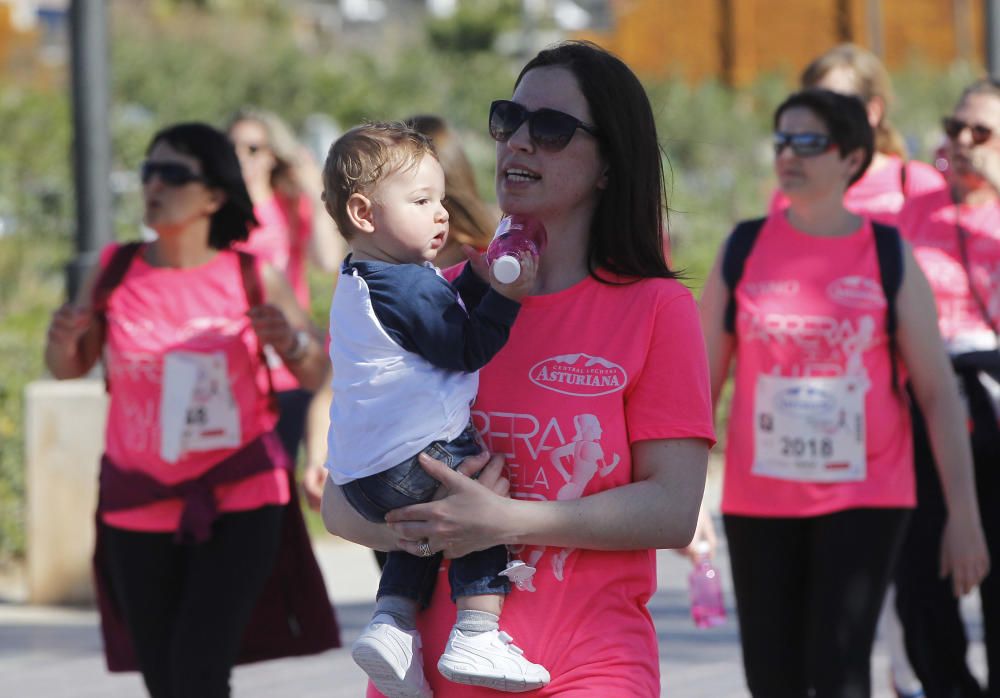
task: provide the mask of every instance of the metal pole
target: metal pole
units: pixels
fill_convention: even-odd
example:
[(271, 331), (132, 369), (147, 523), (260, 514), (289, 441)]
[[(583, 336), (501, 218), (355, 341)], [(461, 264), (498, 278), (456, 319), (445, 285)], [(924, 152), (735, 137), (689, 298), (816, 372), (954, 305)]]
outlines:
[(868, 29), (870, 50), (877, 56), (884, 61), (885, 59), (884, 32), (882, 6), (881, 0), (868, 0), (866, 6), (866, 21)]
[(70, 299), (75, 297), (89, 269), (96, 264), (100, 249), (112, 239), (111, 195), (110, 188), (109, 79), (106, 5), (104, 0), (72, 0), (70, 20), (71, 31), (73, 120), (74, 130), (73, 147), (76, 202), (76, 258), (67, 265), (67, 289)]
[(1000, 0), (985, 0), (985, 21), (987, 69), (990, 75), (995, 78), (1000, 77)]

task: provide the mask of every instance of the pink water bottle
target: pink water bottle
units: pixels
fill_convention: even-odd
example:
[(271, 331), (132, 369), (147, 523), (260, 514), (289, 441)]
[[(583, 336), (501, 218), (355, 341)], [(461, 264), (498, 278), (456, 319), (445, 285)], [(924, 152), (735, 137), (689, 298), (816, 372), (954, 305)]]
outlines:
[(511, 283), (517, 279), (521, 271), (519, 258), (523, 252), (538, 257), (544, 249), (547, 242), (547, 233), (542, 223), (535, 219), (517, 214), (503, 217), (498, 226), (495, 235), (486, 252), (486, 258), (497, 280), (503, 283)]
[(689, 586), (692, 618), (696, 626), (700, 628), (708, 628), (723, 624), (726, 619), (720, 576), (708, 558), (709, 546), (707, 542), (702, 541), (696, 547), (698, 560), (689, 576)]

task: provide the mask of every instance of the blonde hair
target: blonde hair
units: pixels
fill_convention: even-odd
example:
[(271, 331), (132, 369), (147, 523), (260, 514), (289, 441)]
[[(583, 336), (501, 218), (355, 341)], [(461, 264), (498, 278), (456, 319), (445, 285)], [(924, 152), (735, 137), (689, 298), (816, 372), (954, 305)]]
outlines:
[(406, 119), (407, 125), (428, 137), (433, 145), (445, 175), (447, 196), (444, 204), (449, 214), (449, 244), (468, 244), (481, 249), (487, 247), (492, 239), (498, 217), (479, 196), (473, 169), (458, 139), (443, 118), (433, 115), (417, 115)]
[(262, 126), (267, 136), (267, 145), (275, 160), (275, 165), (270, 174), (271, 186), (276, 187), (278, 183), (293, 167), (299, 156), (300, 145), (291, 128), (275, 113), (254, 107), (245, 107), (237, 111), (230, 120), (226, 132), (230, 132), (237, 123), (244, 122), (254, 122)]
[(905, 143), (900, 133), (891, 123), (887, 115), (894, 100), (890, 77), (884, 65), (875, 54), (854, 44), (846, 43), (837, 46), (819, 56), (806, 67), (801, 76), (800, 83), (803, 88), (816, 87), (829, 73), (838, 68), (848, 68), (853, 77), (854, 87), (853, 94), (859, 97), (867, 104), (874, 98), (879, 97), (884, 105), (882, 118), (875, 128), (876, 151), (905, 158), (906, 154)]
[(347, 214), (347, 202), (353, 194), (370, 195), (377, 184), (392, 174), (414, 167), (426, 156), (437, 157), (434, 148), (424, 135), (400, 122), (371, 122), (351, 129), (331, 145), (322, 172), (324, 189), (323, 198), (326, 210), (334, 220), (345, 238), (350, 238), (353, 233), (353, 227)]

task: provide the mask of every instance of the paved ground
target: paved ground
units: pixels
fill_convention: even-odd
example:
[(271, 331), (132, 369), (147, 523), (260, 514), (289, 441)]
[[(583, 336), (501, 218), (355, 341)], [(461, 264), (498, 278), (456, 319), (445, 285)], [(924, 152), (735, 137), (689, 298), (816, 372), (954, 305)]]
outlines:
[[(0, 696), (41, 696), (47, 698), (123, 698), (144, 696), (139, 679), (133, 675), (109, 675), (103, 667), (96, 613), (88, 609), (43, 608), (0, 603)], [(671, 552), (659, 553), (660, 589), (649, 606), (659, 632), (663, 695), (681, 698), (745, 696), (735, 622), (710, 630), (697, 630), (689, 619), (685, 585), (687, 562)], [(233, 694), (239, 698), (294, 696), (301, 698), (351, 698), (363, 695), (364, 677), (344, 649), (314, 657), (271, 662), (236, 669)], [(347, 644), (354, 640), (370, 613), (377, 571), (368, 551), (347, 543), (321, 543), (318, 548)], [(876, 652), (874, 668), (875, 698), (888, 698), (886, 661), (880, 650)], [(972, 652), (981, 655), (982, 647), (977, 643)], [(722, 550), (721, 570), (728, 569)], [(731, 589), (726, 589), (731, 606)]]
[[(45, 608), (0, 602), (0, 695), (15, 697), (74, 698), (123, 698), (144, 696), (141, 683), (136, 675), (110, 675), (104, 669), (95, 611), (88, 609)], [(658, 630), (663, 695), (673, 698), (746, 697), (728, 571), (728, 561), (724, 545), (719, 554), (718, 565), (722, 573), (731, 620), (724, 626), (708, 630), (695, 629), (690, 619), (686, 587), (687, 561), (672, 552), (661, 551), (658, 556), (659, 590), (649, 605)], [(233, 682), (236, 698), (268, 698), (292, 696), (299, 698), (353, 698), (364, 695), (365, 677), (352, 662), (348, 652), (342, 648), (314, 657), (284, 660), (237, 668)], [(378, 572), (370, 552), (353, 545), (327, 539), (316, 547), (338, 614), (345, 646), (351, 645), (370, 615)], [(882, 649), (877, 647), (873, 663), (874, 698), (890, 698), (887, 662)], [(975, 641), (971, 650), (975, 666), (982, 668), (981, 628), (973, 624), (970, 628)], [(717, 505), (717, 487), (710, 481), (708, 502)], [(975, 600), (966, 602), (970, 619), (975, 616)]]

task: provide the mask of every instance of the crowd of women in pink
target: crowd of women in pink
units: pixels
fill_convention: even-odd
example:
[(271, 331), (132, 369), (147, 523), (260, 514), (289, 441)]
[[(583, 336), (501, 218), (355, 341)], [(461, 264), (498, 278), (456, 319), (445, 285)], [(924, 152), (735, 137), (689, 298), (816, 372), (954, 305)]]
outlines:
[[(711, 519), (701, 507), (709, 452), (715, 442), (714, 410), (732, 372), (722, 504), (748, 690), (756, 698), (862, 698), (871, 695), (871, 651), (887, 591), (898, 615), (893, 670), (898, 696), (1000, 696), (1000, 603), (989, 561), (1000, 554), (1000, 345), (1000, 83), (984, 80), (969, 86), (945, 121), (936, 168), (909, 159), (888, 117), (892, 101), (887, 76), (875, 57), (854, 46), (836, 47), (804, 70), (801, 88), (775, 108), (773, 127), (774, 169), (779, 184), (762, 219), (741, 222), (721, 246), (698, 303), (665, 257), (667, 200), (654, 110), (638, 78), (620, 59), (588, 42), (565, 42), (539, 52), (521, 69), (510, 96), (489, 109), (489, 133), (496, 142), (496, 197), (501, 211), (539, 219), (549, 233), (532, 292), (523, 298), (507, 342), (481, 371), (471, 420), (486, 449), (451, 466), (421, 455), (422, 468), (441, 484), (436, 500), (389, 511), (385, 524), (367, 520), (348, 504), (341, 487), (310, 470), (328, 531), (376, 550), (444, 557), (433, 596), (408, 633), (414, 644), (402, 650), (396, 696), (496, 696), (496, 689), (450, 683), (432, 665), (422, 666), (426, 684), (403, 675), (443, 651), (456, 617), (447, 582), (449, 560), (499, 545), (535, 570), (505, 601), (500, 624), (551, 677), (528, 695), (643, 698), (661, 695), (657, 635), (646, 603), (656, 591), (655, 550), (715, 540)], [(147, 223), (159, 236), (147, 245), (108, 247), (77, 302), (54, 313), (46, 349), (46, 362), (56, 378), (80, 377), (103, 357), (112, 398), (101, 484), (97, 568), (111, 668), (140, 668), (152, 696), (226, 696), (236, 661), (321, 650), (339, 643), (329, 604), (320, 603), (306, 643), (257, 648), (255, 612), (284, 564), (307, 572), (303, 600), (319, 578), (312, 555), (285, 557), (301, 526), (291, 475), (311, 393), (329, 382), (330, 364), (306, 314), (305, 259), (335, 270), (343, 254), (322, 204), (319, 172), (303, 154), (282, 156), (283, 127), (264, 112), (241, 112), (224, 135), (200, 123), (175, 126), (155, 135), (142, 170)], [(967, 640), (957, 600), (979, 586), (991, 680), (984, 690), (966, 666)], [(479, 252), (466, 245), (472, 268), (486, 274)]]

